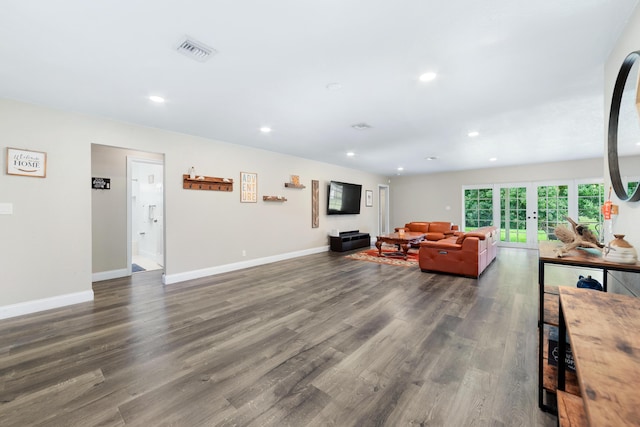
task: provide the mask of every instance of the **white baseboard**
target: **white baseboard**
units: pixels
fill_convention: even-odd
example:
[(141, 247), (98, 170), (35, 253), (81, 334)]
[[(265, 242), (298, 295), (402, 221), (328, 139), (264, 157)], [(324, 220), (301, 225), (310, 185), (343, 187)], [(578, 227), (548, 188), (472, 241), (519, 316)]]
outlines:
[(0, 319), (5, 319), (51, 309), (63, 307), (69, 305), (92, 301), (94, 298), (93, 290), (62, 295), (43, 299), (29, 301), (0, 307)]
[(197, 270), (173, 274), (165, 274), (163, 277), (164, 284), (168, 285), (186, 281), (228, 272), (261, 265), (294, 258), (329, 251), (329, 246), (314, 248), (300, 251), (287, 253), (235, 263), (218, 266)]
[(126, 268), (124, 269), (114, 270), (102, 272), (92, 273), (92, 282), (107, 280), (124, 277), (129, 276), (130, 272)]

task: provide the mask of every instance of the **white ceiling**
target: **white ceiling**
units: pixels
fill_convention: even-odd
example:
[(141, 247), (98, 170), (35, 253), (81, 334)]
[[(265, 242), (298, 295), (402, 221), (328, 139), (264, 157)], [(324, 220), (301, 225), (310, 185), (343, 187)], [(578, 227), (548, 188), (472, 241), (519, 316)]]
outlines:
[[(0, 0), (0, 97), (24, 101), (278, 152), (391, 176), (402, 166), (404, 175), (585, 158), (602, 157), (604, 149), (603, 64), (638, 0), (486, 0), (482, 1), (388, 0), (210, 0), (155, 1), (149, 0)], [(176, 46), (187, 35), (219, 51), (204, 64), (177, 53)], [(433, 82), (420, 82), (418, 77), (429, 70), (439, 73)], [(166, 97), (166, 104), (153, 104), (147, 97), (154, 94)], [(350, 125), (365, 122), (372, 129), (355, 131)], [(329, 83), (340, 83), (341, 90), (327, 90)], [(477, 139), (466, 136), (471, 129), (481, 132)], [(271, 134), (260, 133), (260, 126), (271, 126)]]

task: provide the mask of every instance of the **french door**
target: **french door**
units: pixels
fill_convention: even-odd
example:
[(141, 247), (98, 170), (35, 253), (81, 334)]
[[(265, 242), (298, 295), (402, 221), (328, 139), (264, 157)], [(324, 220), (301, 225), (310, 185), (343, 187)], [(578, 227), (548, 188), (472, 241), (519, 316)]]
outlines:
[(499, 246), (532, 248), (536, 246), (537, 242), (536, 236), (538, 223), (537, 225), (538, 214), (535, 189), (531, 183), (521, 184), (502, 184), (498, 185), (494, 194), (494, 224), (499, 224), (500, 233), (499, 240)]
[(602, 216), (599, 210), (604, 200), (603, 182), (598, 179), (577, 181), (500, 184), (480, 186), (469, 186), (464, 189), (464, 224), (466, 231), (486, 225), (498, 225), (500, 230), (499, 245), (509, 247), (536, 248), (539, 241), (557, 239), (554, 233), (555, 227), (560, 224), (567, 224), (566, 216), (590, 227), (597, 235), (602, 228)]

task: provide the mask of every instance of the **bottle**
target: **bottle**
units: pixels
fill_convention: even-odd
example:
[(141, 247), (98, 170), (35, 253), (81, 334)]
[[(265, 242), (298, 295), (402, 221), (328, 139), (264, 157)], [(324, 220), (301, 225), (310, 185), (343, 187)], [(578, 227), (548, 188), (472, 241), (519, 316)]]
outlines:
[(194, 178), (195, 180), (195, 167), (192, 166), (189, 170), (189, 178), (193, 180)]

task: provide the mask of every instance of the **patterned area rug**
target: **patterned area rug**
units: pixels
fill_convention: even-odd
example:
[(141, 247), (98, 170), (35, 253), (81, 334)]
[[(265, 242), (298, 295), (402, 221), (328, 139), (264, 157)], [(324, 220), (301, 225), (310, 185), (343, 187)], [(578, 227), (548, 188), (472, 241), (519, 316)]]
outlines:
[(373, 262), (383, 264), (407, 267), (414, 267), (418, 266), (418, 249), (409, 249), (407, 260), (404, 260), (402, 256), (388, 256), (398, 251), (394, 246), (383, 246), (382, 249), (383, 257), (378, 256), (378, 252), (377, 248), (370, 249), (344, 256), (347, 258), (357, 260)]

